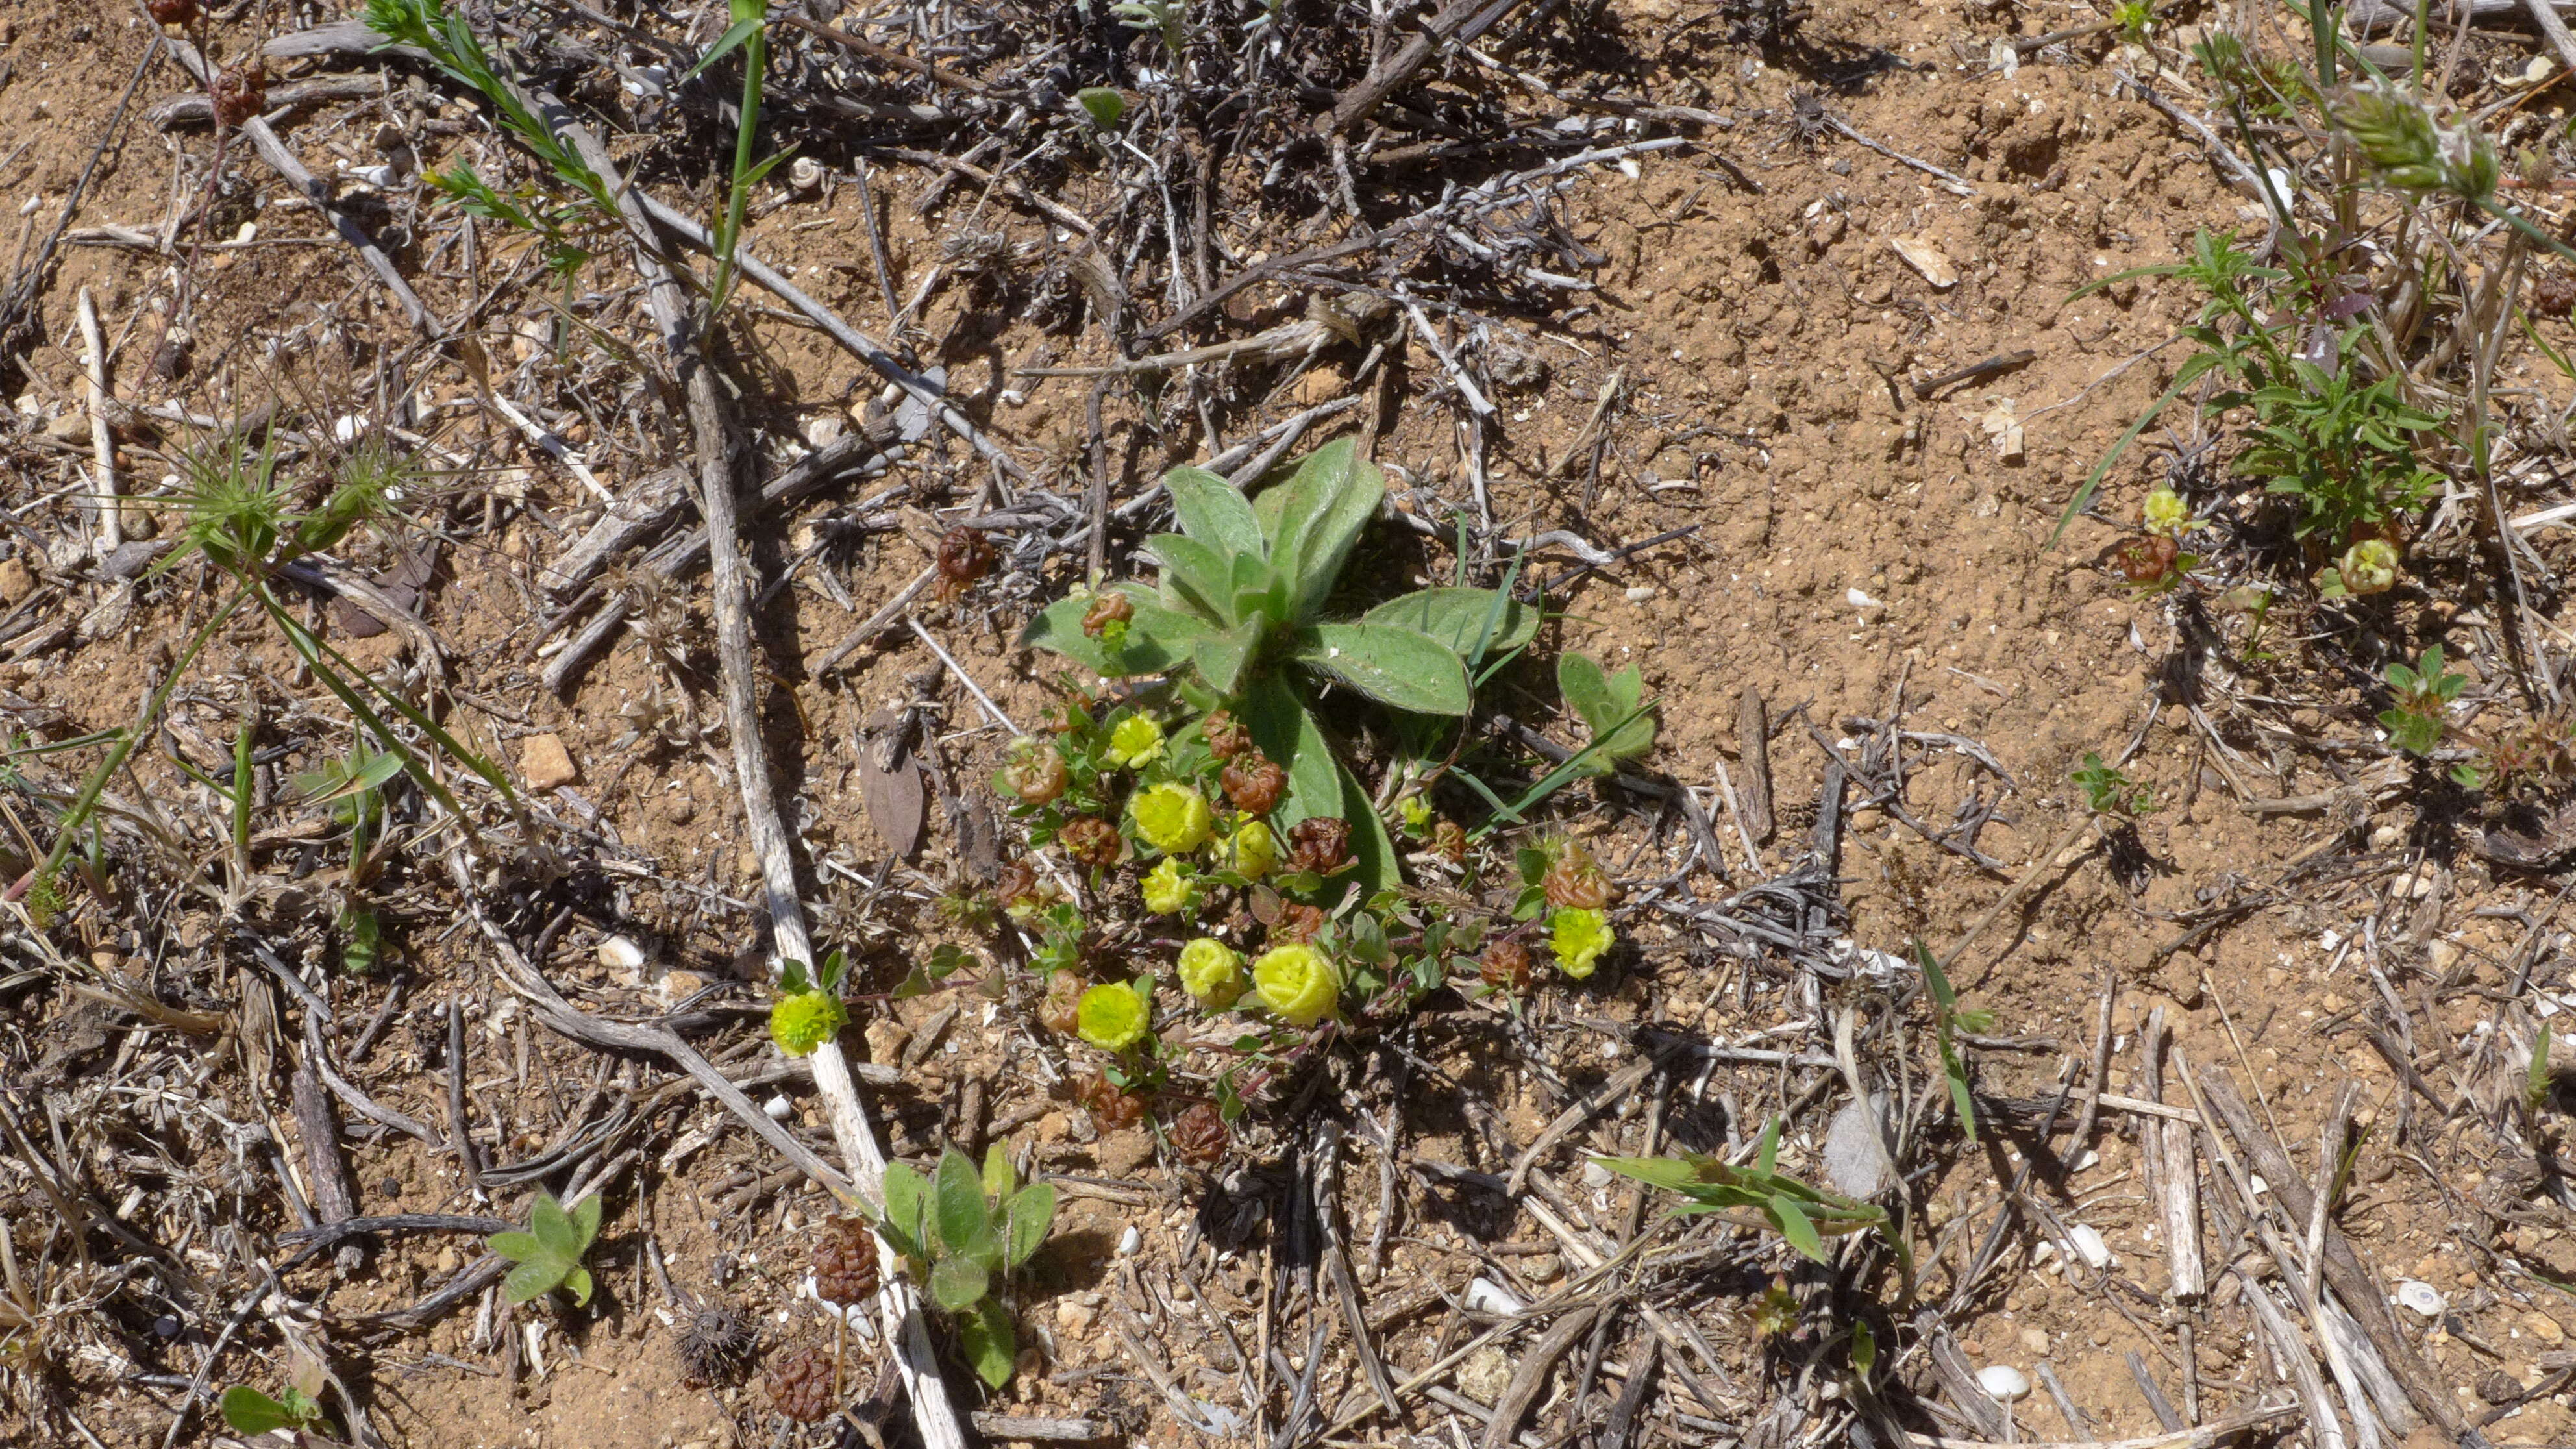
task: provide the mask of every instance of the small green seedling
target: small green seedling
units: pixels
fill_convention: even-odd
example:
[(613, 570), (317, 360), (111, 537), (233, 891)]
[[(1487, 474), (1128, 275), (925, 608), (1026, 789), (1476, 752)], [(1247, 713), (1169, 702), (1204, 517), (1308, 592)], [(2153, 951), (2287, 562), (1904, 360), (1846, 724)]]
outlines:
[(318, 1400), (289, 1385), (278, 1399), (250, 1387), (236, 1385), (227, 1389), (220, 1400), (221, 1413), (229, 1429), (240, 1435), (260, 1435), (281, 1429), (310, 1430), (322, 1425), (325, 1411)]
[(2527, 1066), (2523, 1094), (2526, 1114), (2536, 1120), (2548, 1101), (2550, 1087), (2549, 1063), (2552, 1035), (2550, 1027), (2545, 1022), (2538, 1027), (2530, 1060)]
[(2097, 752), (2087, 752), (2081, 768), (2071, 772), (2070, 779), (2084, 794), (2089, 808), (2096, 813), (2133, 817), (2150, 814), (2155, 808), (2152, 788), (2129, 779), (2122, 769), (2106, 764)]
[(1569, 706), (1581, 717), (1597, 746), (1580, 765), (1581, 773), (1598, 776), (1611, 774), (1621, 762), (1650, 752), (1658, 730), (1649, 705), (1642, 702), (1642, 671), (1635, 664), (1616, 674), (1606, 673), (1595, 659), (1571, 650), (1560, 657), (1557, 671), (1560, 690)]
[(1096, 86), (1084, 88), (1076, 92), (1075, 99), (1092, 122), (1102, 133), (1116, 129), (1128, 109), (1128, 101), (1123, 93), (1111, 87)]
[(1775, 1171), (1782, 1119), (1774, 1118), (1763, 1128), (1753, 1168), (1737, 1168), (1714, 1156), (1686, 1152), (1673, 1158), (1593, 1158), (1603, 1168), (1687, 1198), (1676, 1211), (1683, 1215), (1736, 1214), (1749, 1210), (1799, 1252), (1819, 1263), (1827, 1262), (1823, 1239), (1871, 1229), (1879, 1230), (1903, 1258), (1906, 1253), (1883, 1208), (1811, 1186)]
[(1344, 437), (1308, 456), (1288, 479), (1249, 499), (1224, 478), (1198, 468), (1175, 468), (1163, 478), (1182, 532), (1151, 537), (1145, 545), (1162, 566), (1158, 587), (1129, 582), (1069, 596), (1037, 615), (1021, 638), (1113, 678), (1186, 671), (1185, 690), (1202, 710), (1222, 703), (1246, 722), (1257, 746), (1289, 774), (1288, 794), (1271, 818), (1275, 829), (1323, 815), (1349, 821), (1359, 881), (1373, 890), (1397, 883), (1397, 856), (1368, 794), (1337, 757), (1314, 713), (1315, 695), (1335, 682), (1398, 710), (1454, 718), (1468, 714), (1474, 698), (1465, 658), (1524, 645), (1537, 631), (1538, 614), (1495, 590), (1441, 586), (1406, 594), (1341, 623), (1322, 617), (1359, 536), (1385, 496), (1384, 476)]
[(1157, 31), (1175, 58), (1186, 56), (1190, 37), (1187, 18), (1187, 0), (1122, 0), (1110, 8), (1121, 24), (1129, 29)]
[(711, 312), (720, 312), (733, 292), (737, 278), (737, 255), (750, 192), (791, 153), (783, 150), (763, 160), (754, 160), (766, 71), (766, 0), (730, 0), (731, 26), (682, 79), (692, 78), (738, 48), (744, 52), (745, 70), (733, 162), (724, 210), (717, 216), (713, 232), (717, 271), (710, 289)]
[(2385, 679), (2395, 697), (2394, 707), (2380, 712), (2376, 719), (2388, 733), (2390, 744), (2401, 752), (2420, 757), (2429, 756), (2446, 732), (2445, 708), (2457, 698), (2468, 682), (2467, 676), (2447, 671), (2441, 645), (2435, 644), (2427, 647), (2415, 666), (2393, 661), (2385, 670)]
[(524, 1303), (560, 1287), (569, 1288), (577, 1304), (587, 1304), (592, 1290), (592, 1278), (580, 1262), (597, 1234), (602, 1206), (597, 1194), (586, 1196), (568, 1210), (549, 1193), (541, 1191), (532, 1212), (529, 1232), (509, 1231), (491, 1236), (487, 1245), (495, 1252), (517, 1264), (504, 1280), (504, 1294), (512, 1304)]
[(1004, 1144), (995, 1143), (980, 1174), (966, 1155), (949, 1148), (930, 1179), (900, 1161), (888, 1165), (884, 1181), (885, 1210), (878, 1226), (884, 1240), (925, 1278), (931, 1300), (958, 1320), (961, 1346), (978, 1374), (996, 1390), (1010, 1380), (1016, 1359), (1016, 1337), (1009, 1311), (994, 1294), (996, 1283), (1028, 1263), (1045, 1240), (1056, 1210), (1056, 1191), (1050, 1183), (1018, 1184)]
[(1981, 1032), (1992, 1026), (1992, 1011), (1960, 1008), (1956, 994), (1938, 962), (1920, 937), (1912, 943), (1935, 1003), (1934, 1019), (1943, 1072), (1968, 1145), (1978, 1142), (1973, 1097), (1955, 1037), (1961, 1032)]

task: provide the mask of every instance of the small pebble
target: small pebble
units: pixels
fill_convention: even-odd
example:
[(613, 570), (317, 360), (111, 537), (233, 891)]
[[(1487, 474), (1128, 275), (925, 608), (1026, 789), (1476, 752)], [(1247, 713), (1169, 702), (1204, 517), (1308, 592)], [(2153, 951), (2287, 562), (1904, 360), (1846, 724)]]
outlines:
[(1978, 1376), (1979, 1383), (1991, 1397), (2003, 1402), (2012, 1402), (2028, 1396), (2031, 1384), (2022, 1371), (2010, 1365), (1996, 1364), (1981, 1370)]
[(640, 967), (645, 960), (643, 950), (631, 939), (621, 935), (606, 937), (597, 946), (597, 958), (603, 966), (620, 971), (632, 971)]
[(1132, 1256), (1141, 1249), (1141, 1235), (1138, 1229), (1131, 1225), (1124, 1230), (1119, 1241), (1117, 1251), (1121, 1256)]

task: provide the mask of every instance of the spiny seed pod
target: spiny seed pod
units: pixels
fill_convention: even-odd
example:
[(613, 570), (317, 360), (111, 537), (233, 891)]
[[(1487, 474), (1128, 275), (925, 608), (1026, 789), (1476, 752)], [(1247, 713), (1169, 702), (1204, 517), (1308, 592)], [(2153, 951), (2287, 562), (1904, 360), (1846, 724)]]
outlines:
[(1225, 763), (1221, 773), (1221, 782), (1229, 802), (1235, 809), (1251, 815), (1267, 815), (1284, 795), (1289, 780), (1284, 768), (1255, 749), (1247, 749)]
[(1542, 877), (1541, 888), (1550, 906), (1596, 909), (1608, 903), (1611, 895), (1610, 883), (1588, 852), (1570, 841)]
[(1114, 864), (1120, 854), (1121, 840), (1117, 828), (1108, 821), (1092, 816), (1078, 816), (1064, 823), (1058, 837), (1066, 852), (1078, 863), (1088, 867), (1105, 868)]
[(1230, 760), (1253, 746), (1248, 729), (1228, 711), (1219, 708), (1207, 714), (1202, 722), (1202, 731), (1211, 753), (1220, 760)]
[(1188, 1108), (1169, 1127), (1169, 1138), (1175, 1151), (1185, 1162), (1202, 1167), (1212, 1165), (1223, 1159), (1230, 1140), (1230, 1133), (1218, 1109), (1211, 1103), (1199, 1103)]
[(1463, 865), (1468, 844), (1466, 832), (1460, 824), (1452, 820), (1442, 819), (1435, 823), (1429, 842), (1430, 851), (1455, 865)]
[(1496, 990), (1519, 994), (1527, 991), (1532, 977), (1533, 957), (1527, 946), (1514, 941), (1495, 940), (1482, 953), (1479, 964), (1480, 978)]
[(1138, 1098), (1123, 1091), (1100, 1074), (1095, 1073), (1078, 1080), (1075, 1089), (1076, 1102), (1091, 1116), (1096, 1131), (1105, 1134), (1135, 1125), (1143, 1117), (1144, 1103)]
[(678, 1336), (677, 1347), (686, 1379), (695, 1386), (731, 1382), (743, 1371), (757, 1342), (757, 1331), (735, 1309), (719, 1304), (701, 1304), (692, 1311)]
[(1327, 919), (1326, 913), (1319, 907), (1296, 903), (1284, 903), (1279, 907), (1278, 918), (1270, 924), (1268, 939), (1271, 944), (1292, 944), (1310, 941), (1320, 932)]
[(224, 70), (216, 76), (210, 92), (214, 115), (220, 126), (237, 128), (266, 110), (266, 75), (263, 65), (254, 60)]
[(1350, 824), (1341, 817), (1313, 816), (1290, 827), (1288, 837), (1290, 865), (1293, 870), (1321, 875), (1332, 873), (1350, 862)]
[(1061, 751), (1040, 742), (1013, 760), (1003, 771), (1003, 783), (1023, 802), (1033, 806), (1046, 805), (1063, 794), (1069, 783), (1069, 773)]
[(154, 20), (161, 25), (184, 27), (194, 22), (200, 13), (194, 0), (149, 0), (148, 11)]
[(961, 526), (950, 530), (942, 537), (937, 557), (937, 568), (949, 585), (962, 589), (987, 575), (993, 568), (996, 556), (988, 540), (980, 531)]
[(814, 1265), (817, 1296), (827, 1302), (845, 1305), (864, 1303), (874, 1298), (879, 1286), (879, 1256), (877, 1244), (865, 1221), (855, 1217), (836, 1217), (826, 1220), (815, 1244)]
[(1101, 637), (1113, 623), (1122, 624), (1132, 619), (1134, 611), (1132, 603), (1123, 593), (1103, 592), (1096, 596), (1084, 615), (1082, 626), (1085, 635), (1096, 638)]
[(776, 1410), (795, 1422), (811, 1424), (823, 1421), (834, 1411), (833, 1361), (829, 1351), (817, 1345), (805, 1345), (786, 1351), (773, 1360), (764, 1377), (764, 1386)]

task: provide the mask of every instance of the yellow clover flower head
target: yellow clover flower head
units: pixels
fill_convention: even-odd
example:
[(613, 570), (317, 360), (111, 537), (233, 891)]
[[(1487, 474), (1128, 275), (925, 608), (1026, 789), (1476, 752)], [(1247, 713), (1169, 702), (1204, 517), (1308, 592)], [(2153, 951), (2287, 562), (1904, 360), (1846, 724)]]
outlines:
[(1156, 721), (1144, 714), (1131, 714), (1112, 729), (1106, 754), (1114, 764), (1129, 768), (1141, 768), (1162, 754), (1166, 734)]
[(1177, 970), (1182, 984), (1192, 997), (1210, 1010), (1222, 1010), (1232, 1006), (1243, 990), (1244, 978), (1240, 955), (1222, 942), (1210, 937), (1200, 937), (1189, 942), (1180, 953)]
[(1236, 871), (1247, 879), (1257, 879), (1271, 871), (1278, 861), (1278, 842), (1273, 830), (1265, 821), (1250, 819), (1239, 823), (1231, 839), (1231, 864)]
[(1336, 1012), (1342, 983), (1338, 968), (1321, 950), (1302, 942), (1272, 948), (1256, 960), (1251, 972), (1257, 993), (1272, 1012), (1291, 1025), (1305, 1028)]
[(2142, 526), (2150, 533), (2179, 538), (2189, 525), (2190, 511), (2188, 504), (2169, 487), (2158, 487), (2147, 496), (2142, 509)]
[(785, 995), (774, 1002), (769, 1025), (774, 1040), (784, 1054), (795, 1058), (807, 1055), (835, 1037), (848, 1018), (836, 992), (818, 990)]
[(1183, 854), (1203, 846), (1213, 835), (1213, 815), (1207, 799), (1195, 787), (1168, 781), (1140, 792), (1134, 797), (1133, 810), (1137, 828), (1149, 845), (1168, 854)]
[(1083, 992), (1076, 1006), (1077, 1032), (1083, 1040), (1106, 1051), (1123, 1051), (1144, 1037), (1150, 1024), (1150, 1004), (1134, 986), (1122, 982), (1094, 985)]
[(2393, 587), (2398, 574), (2399, 556), (2394, 545), (2383, 539), (2366, 539), (2351, 545), (2340, 561), (2340, 573), (2345, 589), (2353, 595), (2367, 595), (2385, 592)]
[(1598, 960), (1615, 942), (1616, 936), (1603, 910), (1596, 908), (1562, 907), (1550, 914), (1550, 943), (1560, 967), (1568, 976), (1580, 980), (1592, 976)]
[(1182, 914), (1199, 904), (1200, 892), (1196, 877), (1185, 870), (1178, 858), (1168, 856), (1143, 878), (1141, 885), (1143, 899), (1148, 910), (1157, 914)]

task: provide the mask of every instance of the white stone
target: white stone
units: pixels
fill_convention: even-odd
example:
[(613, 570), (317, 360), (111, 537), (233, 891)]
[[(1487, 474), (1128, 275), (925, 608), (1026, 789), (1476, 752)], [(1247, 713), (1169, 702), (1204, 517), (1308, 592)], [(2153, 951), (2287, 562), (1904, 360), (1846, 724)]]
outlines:
[(645, 959), (644, 952), (635, 942), (624, 936), (620, 935), (604, 938), (597, 947), (597, 956), (603, 966), (615, 971), (633, 971), (641, 967)]
[(2097, 1270), (2107, 1267), (2112, 1262), (2112, 1256), (2102, 1235), (2096, 1228), (2085, 1224), (2076, 1224), (2069, 1229), (2069, 1238), (2074, 1251), (2082, 1257), (2087, 1265)]
[(2022, 1371), (2008, 1364), (1994, 1364), (1980, 1371), (1978, 1375), (1979, 1383), (1990, 1396), (2000, 1401), (2011, 1402), (2027, 1396), (2032, 1385)]
[(1512, 1293), (1485, 1277), (1477, 1276), (1470, 1281), (1463, 1296), (1463, 1302), (1469, 1310), (1494, 1314), (1500, 1316), (1514, 1316), (1524, 1311), (1525, 1305)]

